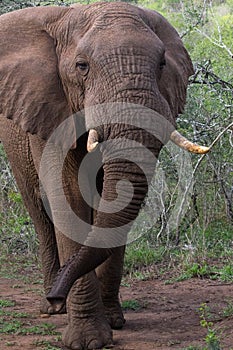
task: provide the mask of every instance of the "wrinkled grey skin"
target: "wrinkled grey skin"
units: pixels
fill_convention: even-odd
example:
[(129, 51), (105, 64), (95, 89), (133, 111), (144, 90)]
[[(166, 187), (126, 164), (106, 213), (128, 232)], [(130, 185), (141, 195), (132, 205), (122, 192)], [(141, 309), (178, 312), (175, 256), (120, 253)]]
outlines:
[[(124, 246), (108, 249), (92, 248), (83, 246), (71, 240), (54, 226), (44, 208), (39, 187), (38, 175), (41, 157), (46, 141), (55, 129), (68, 117), (73, 113), (91, 106), (108, 102), (125, 102), (142, 105), (156, 111), (173, 125), (178, 114), (182, 112), (184, 107), (188, 78), (193, 72), (191, 61), (177, 33), (166, 20), (157, 13), (119, 2), (117, 3), (97, 3), (92, 5), (67, 8), (49, 7), (31, 8), (0, 16), (0, 138), (3, 143), (18, 185), (39, 237), (45, 290), (48, 295), (51, 305), (44, 299), (41, 305), (41, 312), (46, 313), (65, 312), (64, 302), (69, 292), (66, 304), (68, 315), (68, 325), (63, 336), (63, 343), (70, 349), (91, 349), (100, 348), (112, 342), (111, 328), (121, 328), (125, 322), (120, 306), (118, 296), (123, 264)], [(116, 183), (124, 177), (134, 185), (134, 197), (128, 206), (112, 216), (97, 210), (95, 216), (81, 196), (77, 178), (78, 169), (86, 152), (87, 133), (77, 141), (77, 147), (68, 153), (63, 170), (64, 193), (73, 210), (79, 217), (92, 224), (94, 217), (93, 235), (97, 226), (110, 227), (117, 226), (136, 217), (147, 192), (148, 185), (142, 172), (131, 163), (124, 160), (110, 163), (106, 159), (107, 147), (102, 155), (99, 150), (90, 157), (90, 162), (81, 175), (86, 191), (91, 198), (89, 175), (98, 157), (104, 161), (104, 169), (96, 181), (103, 199), (112, 200), (116, 195)], [(163, 144), (146, 133), (126, 126), (110, 125), (106, 127), (97, 127), (102, 140), (117, 139), (121, 134), (143, 144), (157, 157)], [(87, 128), (95, 128), (95, 116), (88, 116)], [(59, 307), (57, 301), (60, 293), (64, 299)], [(59, 267), (65, 265), (54, 284)], [(80, 127), (85, 128), (85, 119), (80, 121)], [(75, 254), (75, 258), (66, 263), (69, 258)], [(151, 176), (154, 168), (154, 163), (150, 168)]]

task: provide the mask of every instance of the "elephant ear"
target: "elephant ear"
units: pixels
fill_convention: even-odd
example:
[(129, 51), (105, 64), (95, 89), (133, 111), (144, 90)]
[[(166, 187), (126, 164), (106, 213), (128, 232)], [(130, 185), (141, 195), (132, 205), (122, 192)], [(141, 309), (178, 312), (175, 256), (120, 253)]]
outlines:
[(165, 66), (163, 67), (161, 77), (158, 83), (160, 91), (167, 101), (168, 102), (174, 118), (176, 118), (178, 114), (183, 112), (186, 99), (186, 91), (188, 83), (188, 79), (194, 72), (191, 60), (186, 50), (178, 33), (165, 18), (155, 11), (145, 10), (147, 24), (159, 38), (163, 42), (165, 49)]
[(48, 23), (57, 21), (66, 14), (67, 9), (63, 8), (58, 8), (46, 7), (44, 8), (33, 8), (16, 11), (0, 16), (0, 113), (7, 118), (11, 119), (16, 123), (26, 132), (39, 135), (42, 139), (48, 139), (55, 128), (70, 115), (70, 110), (61, 83), (58, 72), (54, 40), (44, 29)]

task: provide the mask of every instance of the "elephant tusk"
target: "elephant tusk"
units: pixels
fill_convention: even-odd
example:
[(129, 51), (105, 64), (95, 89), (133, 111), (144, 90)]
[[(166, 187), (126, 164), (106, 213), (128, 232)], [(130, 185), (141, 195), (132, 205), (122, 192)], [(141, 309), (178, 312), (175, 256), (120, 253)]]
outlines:
[(98, 139), (99, 139), (97, 131), (94, 129), (90, 129), (87, 142), (87, 150), (89, 153), (95, 151), (99, 143)]
[(195, 144), (188, 140), (183, 136), (176, 130), (171, 133), (170, 140), (178, 146), (192, 153), (199, 154), (205, 154), (209, 152), (210, 148), (208, 147), (202, 146)]

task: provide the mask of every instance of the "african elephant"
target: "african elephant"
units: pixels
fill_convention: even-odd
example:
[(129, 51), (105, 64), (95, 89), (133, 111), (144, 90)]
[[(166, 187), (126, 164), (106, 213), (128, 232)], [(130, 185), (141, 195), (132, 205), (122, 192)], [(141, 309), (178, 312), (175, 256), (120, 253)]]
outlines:
[[(67, 7), (41, 7), (25, 9), (2, 15), (0, 19), (0, 117), (0, 138), (4, 146), (20, 191), (39, 237), (46, 298), (41, 301), (41, 313), (68, 313), (68, 325), (63, 336), (63, 343), (70, 349), (96, 349), (112, 343), (112, 329), (120, 329), (125, 322), (118, 298), (127, 234), (144, 201), (155, 166), (153, 159), (157, 157), (163, 145), (169, 138), (190, 151), (203, 153), (207, 151), (183, 138), (175, 129), (176, 116), (184, 110), (188, 77), (193, 74), (192, 63), (175, 29), (158, 13), (121, 2), (109, 2)], [(56, 191), (56, 173), (60, 174), (65, 198), (77, 217), (82, 219), (79, 224), (70, 226), (70, 217), (60, 203), (61, 196)], [(71, 116), (76, 120), (65, 125), (57, 144), (53, 139), (54, 134)], [(64, 143), (66, 151), (60, 170), (59, 156)], [(96, 163), (100, 164), (93, 185), (92, 170)], [(149, 150), (152, 156), (147, 159), (138, 144)], [(143, 108), (149, 110), (155, 117), (150, 118), (144, 117)], [(66, 227), (74, 229), (75, 239), (64, 231)], [(40, 177), (41, 165), (45, 152), (50, 158), (43, 161), (43, 176)], [(47, 145), (51, 139), (57, 146), (48, 151)], [(131, 184), (132, 195), (129, 201), (127, 183)], [(91, 204), (97, 194), (98, 199), (94, 210)], [(121, 206), (114, 207), (117, 197)], [(157, 133), (156, 137), (149, 132), (153, 129)], [(83, 161), (88, 155), (88, 161), (82, 166)], [(50, 168), (56, 171), (48, 175)], [(117, 186), (121, 181), (121, 192)], [(109, 230), (111, 234), (103, 236)], [(105, 244), (106, 236), (110, 240)]]

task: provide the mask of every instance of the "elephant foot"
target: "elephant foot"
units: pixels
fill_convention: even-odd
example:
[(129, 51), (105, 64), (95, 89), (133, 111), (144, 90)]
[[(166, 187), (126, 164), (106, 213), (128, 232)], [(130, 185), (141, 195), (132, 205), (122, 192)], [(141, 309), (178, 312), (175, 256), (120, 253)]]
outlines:
[(101, 349), (106, 346), (109, 348), (113, 345), (112, 336), (112, 332), (110, 327), (107, 321), (104, 317), (96, 316), (96, 317), (73, 319), (71, 321), (68, 325), (63, 334), (63, 342), (66, 347), (73, 350), (83, 350), (89, 349), (87, 350), (96, 349)]
[(51, 305), (45, 297), (44, 296), (41, 300), (40, 305), (40, 314), (42, 315), (46, 315), (61, 314), (65, 314), (67, 313), (66, 309), (66, 305), (64, 305), (62, 309), (58, 312), (54, 311), (53, 307)]
[(118, 300), (114, 302), (104, 302), (105, 311), (105, 315), (112, 329), (116, 329), (114, 330), (120, 329), (123, 327), (126, 321), (123, 314), (119, 301)]

